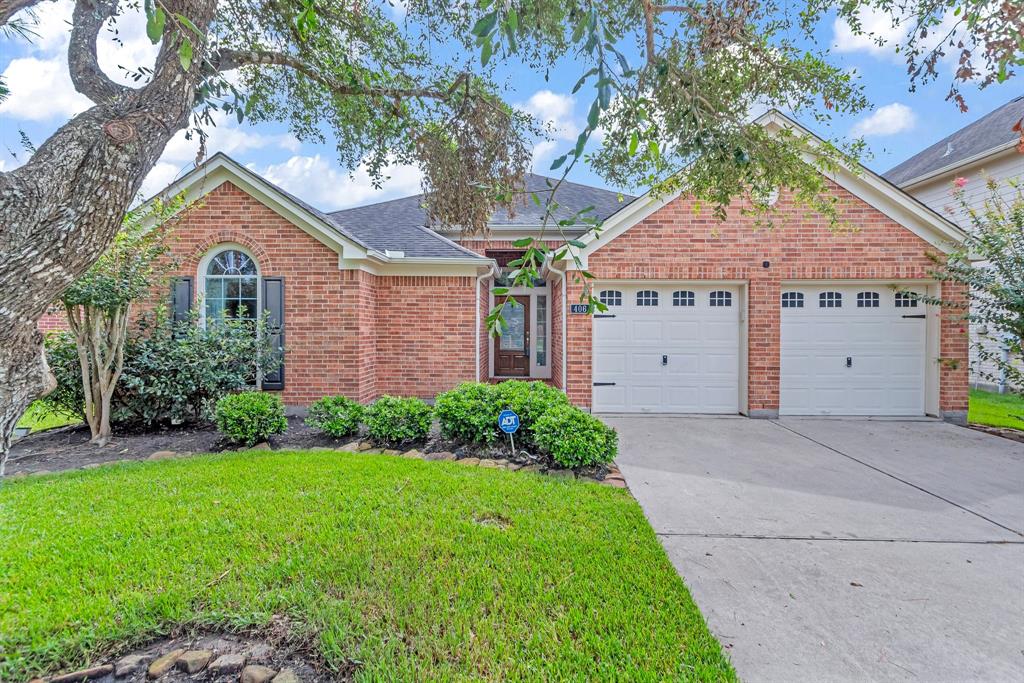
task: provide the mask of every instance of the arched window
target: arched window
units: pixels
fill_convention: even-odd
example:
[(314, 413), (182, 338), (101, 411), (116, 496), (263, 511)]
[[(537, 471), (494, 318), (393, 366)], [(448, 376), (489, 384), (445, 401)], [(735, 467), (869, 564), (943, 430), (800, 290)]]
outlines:
[(717, 290), (711, 292), (709, 296), (709, 303), (711, 307), (732, 307), (732, 292)]
[(657, 291), (653, 290), (641, 290), (637, 292), (636, 299), (636, 304), (638, 307), (651, 306), (658, 306), (659, 302), (659, 295)]
[(842, 292), (827, 291), (819, 293), (819, 308), (842, 308)]
[(859, 292), (857, 295), (857, 308), (878, 308), (880, 305), (880, 297), (878, 293), (869, 291), (867, 292)]
[(897, 292), (895, 295), (895, 308), (912, 308), (917, 307), (918, 303), (917, 297), (914, 293), (908, 292)]
[(804, 294), (800, 292), (783, 292), (781, 296), (781, 308), (804, 308)]
[(607, 306), (622, 306), (622, 295), (621, 291), (613, 290), (602, 290), (599, 295), (599, 301)]
[(693, 291), (683, 290), (673, 291), (673, 306), (679, 306), (690, 307), (695, 306), (695, 294)]
[(203, 272), (203, 293), (205, 304), (205, 317), (206, 321), (219, 320), (228, 317), (255, 320), (259, 313), (259, 271), (256, 263), (250, 255), (237, 248), (231, 247), (213, 253), (209, 258)]

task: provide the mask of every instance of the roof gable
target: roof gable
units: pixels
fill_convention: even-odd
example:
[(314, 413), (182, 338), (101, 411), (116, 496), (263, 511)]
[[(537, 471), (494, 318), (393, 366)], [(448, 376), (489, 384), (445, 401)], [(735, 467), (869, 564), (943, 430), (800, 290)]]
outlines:
[[(958, 227), (902, 190), (865, 167), (861, 166), (855, 169), (841, 167), (836, 174), (826, 174), (832, 180), (855, 196), (943, 251), (950, 251), (953, 244), (961, 242), (965, 236)], [(574, 249), (585, 267), (586, 257), (682, 195), (681, 191), (658, 197), (649, 192), (634, 201), (606, 220), (600, 233), (592, 231), (580, 239), (585, 245), (582, 249)], [(810, 137), (812, 144), (820, 139), (780, 112), (773, 110), (758, 118), (755, 122), (771, 130), (789, 129)]]

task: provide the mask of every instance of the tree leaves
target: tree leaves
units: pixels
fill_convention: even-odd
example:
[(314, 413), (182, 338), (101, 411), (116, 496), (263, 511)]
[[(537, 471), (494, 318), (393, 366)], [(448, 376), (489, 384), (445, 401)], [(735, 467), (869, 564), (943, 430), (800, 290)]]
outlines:
[(191, 40), (187, 38), (183, 38), (178, 50), (178, 55), (180, 63), (183, 69), (187, 71), (191, 67), (193, 55), (193, 48)]
[(162, 38), (166, 22), (166, 15), (164, 11), (161, 7), (154, 7), (151, 2), (147, 1), (147, 6), (146, 11), (147, 17), (146, 32), (148, 37), (154, 45), (159, 43)]

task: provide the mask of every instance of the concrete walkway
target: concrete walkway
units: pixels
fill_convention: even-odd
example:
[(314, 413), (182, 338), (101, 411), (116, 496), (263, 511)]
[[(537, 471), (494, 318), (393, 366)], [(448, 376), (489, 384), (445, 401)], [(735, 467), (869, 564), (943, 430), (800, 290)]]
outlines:
[(606, 417), (620, 432), (620, 467), (671, 558), (744, 681), (916, 680), (921, 681), (1024, 680), (1024, 447), (1020, 443), (930, 420), (787, 419), (768, 421), (731, 417)]

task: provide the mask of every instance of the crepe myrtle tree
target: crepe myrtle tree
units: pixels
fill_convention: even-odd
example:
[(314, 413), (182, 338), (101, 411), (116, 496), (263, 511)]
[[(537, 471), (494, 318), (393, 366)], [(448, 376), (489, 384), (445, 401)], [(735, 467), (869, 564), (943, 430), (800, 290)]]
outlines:
[[(804, 14), (774, 0), (693, 0), (661, 5), (650, 0), (407, 0), (403, 19), (397, 21), (384, 0), (142, 0), (74, 0), (67, 62), (73, 87), (94, 104), (45, 139), (24, 165), (0, 174), (0, 471), (16, 421), (30, 401), (52, 386), (35, 323), (51, 302), (96, 260), (112, 240), (138, 190), (173, 135), (188, 128), (203, 141), (215, 108), (255, 121), (285, 121), (300, 139), (321, 141), (329, 130), (344, 166), (366, 165), (375, 180), (382, 181), (388, 163), (419, 163), (428, 212), (432, 223), (480, 233), (494, 209), (533, 200), (545, 208), (545, 224), (558, 233), (568, 222), (599, 226), (586, 209), (567, 217), (556, 196), (560, 181), (526, 199), (517, 188), (531, 158), (532, 121), (498, 97), (494, 68), (499, 61), (515, 59), (541, 76), (554, 67), (580, 69), (576, 91), (591, 100), (586, 125), (573, 147), (553, 163), (562, 178), (585, 157), (608, 182), (628, 186), (652, 185), (661, 193), (683, 186), (722, 215), (736, 197), (748, 198), (755, 210), (769, 212), (764, 198), (783, 185), (811, 207), (836, 216), (818, 171), (859, 152), (827, 143), (812, 148), (797, 134), (773, 137), (749, 121), (757, 107), (778, 106), (825, 121), (835, 112), (856, 113), (868, 105), (852, 74), (830, 64), (824, 51), (803, 44), (812, 32), (817, 2), (808, 0)], [(128, 87), (101, 69), (96, 40), (130, 14), (144, 12), (149, 37), (160, 48), (153, 64), (129, 65), (135, 80)], [(529, 283), (552, 254), (539, 240), (528, 240), (512, 274), (515, 284)], [(24, 30), (26, 13), (45, 0), (0, 0), (0, 32)], [(899, 9), (881, 0), (850, 1), (842, 6), (843, 16), (853, 16), (861, 5), (897, 13)], [(463, 50), (436, 50), (437, 38), (462, 43)], [(580, 245), (567, 239), (557, 255), (571, 254)], [(487, 318), (493, 329), (501, 325), (500, 306)], [(599, 130), (602, 144), (587, 145)], [(935, 3), (953, 9), (953, 0)]]
[(60, 294), (60, 300), (74, 338), (80, 366), (84, 400), (84, 416), (91, 433), (91, 441), (100, 446), (106, 445), (111, 437), (111, 413), (113, 396), (124, 366), (124, 350), (134, 302), (144, 297), (152, 285), (174, 263), (166, 257), (168, 250), (165, 238), (173, 217), (183, 207), (184, 199), (180, 197), (166, 203), (159, 199), (144, 207), (128, 213), (120, 230), (109, 247), (91, 267)]
[[(967, 239), (944, 262), (939, 263), (934, 274), (938, 279), (959, 285), (968, 292), (971, 304), (964, 317), (986, 330), (986, 336), (998, 344), (987, 344), (982, 340), (973, 341), (979, 362), (978, 372), (986, 379), (1001, 384), (1016, 393), (1024, 393), (1024, 373), (1020, 364), (1024, 356), (1024, 188), (1016, 181), (1000, 181), (990, 178), (985, 180), (987, 196), (981, 206), (972, 206), (966, 195), (967, 178), (956, 178), (953, 187), (954, 205), (947, 209), (952, 215), (965, 217)], [(927, 302), (960, 310), (964, 309), (962, 302), (934, 297), (924, 297)], [(985, 363), (996, 369), (994, 373), (985, 370)], [(1024, 153), (1024, 138), (1019, 149)]]

